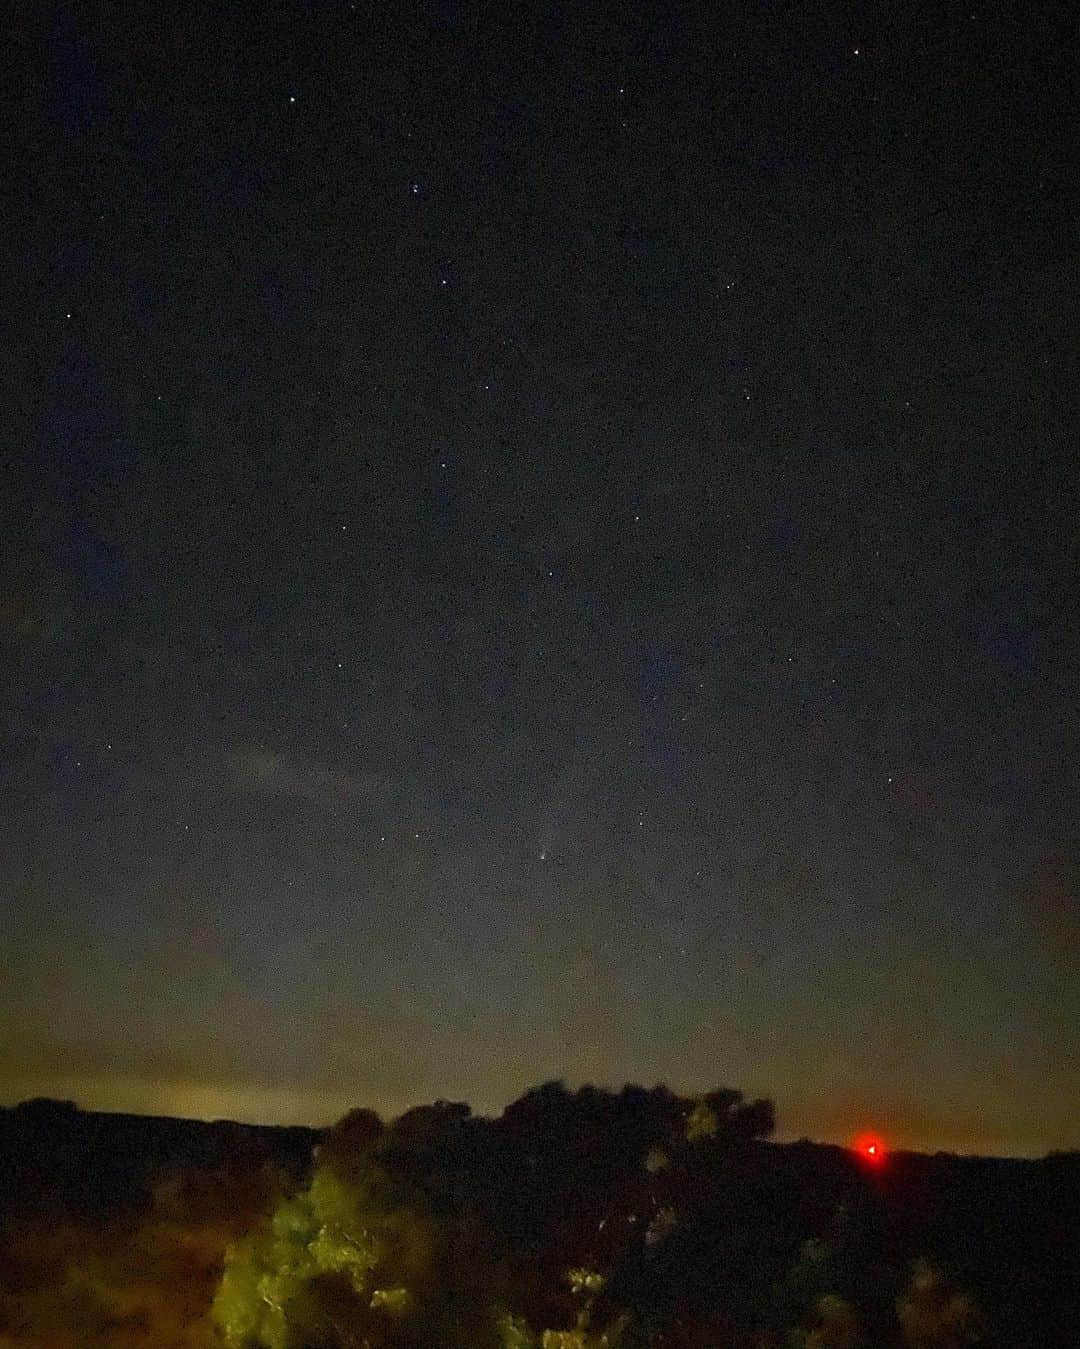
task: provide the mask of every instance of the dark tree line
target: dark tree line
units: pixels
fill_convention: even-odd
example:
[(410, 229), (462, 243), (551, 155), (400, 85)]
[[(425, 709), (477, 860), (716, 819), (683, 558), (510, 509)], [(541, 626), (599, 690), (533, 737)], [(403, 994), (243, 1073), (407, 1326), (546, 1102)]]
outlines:
[(1073, 1349), (1080, 1320), (1080, 1155), (1053, 1155), (1040, 1162), (900, 1153), (875, 1168), (844, 1147), (772, 1143), (773, 1105), (724, 1088), (691, 1098), (631, 1085), (617, 1092), (552, 1082), (530, 1091), (494, 1119), (474, 1116), (465, 1104), (442, 1101), (412, 1109), (388, 1124), (370, 1110), (354, 1110), (329, 1131), (282, 1130), (86, 1113), (69, 1103), (41, 1101), (0, 1113), (0, 1157), (5, 1168), (0, 1233), (0, 1341), (14, 1349), (162, 1349), (542, 1349), (964, 1349)]

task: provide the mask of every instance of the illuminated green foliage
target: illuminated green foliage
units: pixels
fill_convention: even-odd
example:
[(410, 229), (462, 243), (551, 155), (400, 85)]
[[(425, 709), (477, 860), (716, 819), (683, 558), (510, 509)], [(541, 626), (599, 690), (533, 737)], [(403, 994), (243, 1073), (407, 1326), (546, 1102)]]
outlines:
[(648, 1152), (645, 1159), (645, 1169), (651, 1175), (655, 1175), (667, 1168), (670, 1164), (669, 1154), (662, 1148), (653, 1146)]
[(562, 1083), (549, 1083), (524, 1097), (497, 1122), (473, 1119), (467, 1107), (450, 1101), (412, 1109), (387, 1128), (371, 1112), (354, 1111), (321, 1142), (309, 1185), (281, 1201), (264, 1229), (230, 1248), (214, 1306), (214, 1321), (228, 1349), (376, 1349), (393, 1344), (468, 1349), (628, 1349), (632, 1310), (637, 1344), (647, 1344), (635, 1301), (655, 1276), (649, 1264), (663, 1250), (679, 1224), (671, 1198), (685, 1190), (687, 1169), (706, 1167), (727, 1141), (755, 1136), (769, 1125), (767, 1102), (745, 1106), (740, 1093), (722, 1089), (690, 1102), (667, 1091), (628, 1087), (617, 1095), (590, 1086), (571, 1093)]
[(527, 1324), (523, 1318), (507, 1314), (500, 1318), (497, 1324), (497, 1328), (501, 1349), (535, 1349), (538, 1344), (538, 1338), (529, 1329)]
[(855, 1308), (843, 1298), (833, 1292), (822, 1296), (818, 1299), (813, 1310), (812, 1325), (792, 1332), (789, 1338), (790, 1349), (864, 1349), (861, 1320)]
[(970, 1296), (956, 1289), (937, 1266), (924, 1258), (915, 1262), (909, 1283), (896, 1302), (896, 1310), (906, 1349), (962, 1349), (979, 1341), (983, 1331), (982, 1317)]
[(569, 1330), (547, 1329), (534, 1334), (521, 1317), (504, 1316), (498, 1324), (500, 1349), (619, 1349), (626, 1320), (621, 1319), (611, 1326), (600, 1331), (590, 1331), (587, 1326), (581, 1325)]
[(605, 1281), (603, 1275), (597, 1271), (583, 1268), (570, 1269), (567, 1277), (572, 1291), (577, 1294), (584, 1293), (596, 1293), (602, 1289)]
[(622, 1341), (624, 1322), (621, 1318), (612, 1326), (599, 1331), (590, 1331), (586, 1326), (579, 1326), (572, 1330), (545, 1330), (540, 1337), (540, 1349), (617, 1349)]
[(320, 1317), (313, 1281), (326, 1275), (344, 1275), (357, 1295), (368, 1292), (371, 1276), (383, 1253), (382, 1243), (367, 1227), (348, 1188), (329, 1168), (318, 1168), (305, 1192), (281, 1201), (266, 1230), (228, 1248), (224, 1273), (214, 1301), (213, 1316), (226, 1344), (237, 1349), (261, 1345), (269, 1349), (295, 1349), (301, 1334)]
[(408, 1312), (412, 1304), (412, 1300), (408, 1289), (403, 1287), (374, 1289), (369, 1306), (376, 1310), (381, 1310), (393, 1316), (403, 1316)]
[(696, 1103), (687, 1120), (686, 1131), (686, 1140), (691, 1143), (716, 1136), (718, 1128), (718, 1120), (715, 1113), (703, 1099)]

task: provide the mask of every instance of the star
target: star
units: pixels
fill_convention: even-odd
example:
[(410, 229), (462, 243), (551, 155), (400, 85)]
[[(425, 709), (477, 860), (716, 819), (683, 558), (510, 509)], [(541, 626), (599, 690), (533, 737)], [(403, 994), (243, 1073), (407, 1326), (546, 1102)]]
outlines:
[[(4, 642), (18, 642), (19, 681), (0, 724), (17, 800), (6, 801), (0, 893), (16, 890), (52, 964), (68, 961), (85, 916), (124, 951), (172, 918), (141, 898), (176, 877), (175, 810), (192, 810), (203, 856), (180, 887), (220, 912), (250, 968), (301, 962), (295, 986), (322, 997), (291, 909), (258, 926), (219, 871), (250, 871), (253, 890), (282, 890), (281, 856), (306, 880), (304, 924), (354, 959), (414, 986), (419, 1016), (456, 971), (456, 945), (423, 959), (441, 917), (420, 904), (409, 949), (393, 932), (400, 895), (431, 889), (469, 950), (480, 951), (496, 895), (525, 891), (498, 934), (509, 950), (532, 941), (534, 908), (551, 907), (539, 961), (561, 959), (556, 926), (579, 915), (612, 935), (611, 959), (626, 974), (660, 946), (694, 992), (755, 949), (759, 890), (783, 922), (803, 901), (786, 877), (813, 863), (824, 877), (815, 941), (842, 961), (865, 894), (898, 896), (918, 935), (901, 957), (950, 964), (932, 942), (945, 913), (968, 905), (1012, 999), (1047, 970), (1031, 942), (1005, 945), (991, 896), (1068, 832), (1073, 771), (1052, 746), (1077, 734), (1066, 642), (1014, 637), (1069, 598), (1058, 345), (1066, 326), (1061, 230), (1036, 228), (1014, 202), (1049, 190), (1065, 154), (1053, 115), (1015, 125), (976, 117), (997, 23), (991, 5), (963, 52), (932, 23), (873, 28), (874, 68), (813, 101), (812, 183), (777, 145), (805, 141), (792, 97), (852, 33), (814, 12), (784, 68), (756, 61), (770, 26), (751, 20), (746, 48), (714, 60), (697, 25), (689, 45), (649, 39), (643, 67), (618, 18), (566, 28), (566, 66), (589, 104), (565, 116), (505, 80), (533, 40), (510, 24), (484, 30), (490, 50), (466, 72), (443, 4), (431, 32), (448, 78), (401, 86), (416, 53), (414, 24), (346, 0), (350, 33), (284, 5), (259, 32), (259, 83), (223, 80), (214, 44), (184, 40), (184, 62), (139, 61), (149, 105), (167, 112), (152, 188), (142, 171), (143, 137), (108, 140), (108, 115), (129, 97), (115, 25), (93, 26), (93, 91), (74, 90), (49, 129), (28, 300), (13, 309), (28, 387), (45, 330), (54, 337), (34, 457), (18, 467), (17, 594), (0, 605)], [(754, 990), (727, 988), (733, 1020), (768, 1006), (760, 1084), (793, 1111), (816, 1085), (788, 1074), (787, 1060), (841, 1051), (795, 1017), (779, 973)], [(395, 1100), (447, 1091), (505, 1105), (510, 1072), (494, 1053), (459, 1080), (406, 1063)], [(891, 952), (873, 951), (821, 998), (858, 997), (873, 1026), (885, 1025)], [(1018, 1094), (1024, 1147), (1071, 1141), (1054, 1094), (1035, 1073)], [(1057, 108), (1037, 5), (1015, 59), (1037, 115)], [(1032, 385), (1048, 451), (1024, 457), (1010, 442), (999, 407), (1020, 406)], [(602, 107), (612, 74), (638, 71), (633, 156)], [(319, 1020), (289, 988), (269, 1037), (299, 1036), (317, 1074)], [(954, 191), (958, 154), (980, 183), (1002, 157), (1025, 170), (1005, 193)], [(89, 307), (69, 339), (51, 332), (41, 303), (69, 286)], [(25, 884), (44, 867), (78, 891), (79, 923), (50, 924), (50, 887)], [(688, 1073), (681, 1044), (657, 1040), (627, 1073)], [(294, 129), (269, 104), (315, 68), (320, 80)], [(108, 866), (72, 866), (108, 796)], [(197, 286), (186, 303), (130, 238), (167, 240), (169, 271)], [(865, 117), (880, 64), (896, 57), (912, 77), (881, 90), (888, 119)], [(993, 1047), (961, 1025), (957, 1052), (1023, 1054), (997, 1017)], [(904, 764), (904, 793), (867, 791), (894, 748)], [(899, 828), (934, 843), (940, 874), (922, 873)], [(358, 892), (371, 909), (373, 944), (342, 917)], [(999, 303), (1003, 246), (1024, 305)], [(423, 853), (403, 848), (410, 814), (432, 828)], [(873, 1064), (856, 1057), (851, 1100), (874, 1089)], [(919, 92), (944, 73), (955, 96), (936, 106)], [(664, 989), (633, 988), (646, 1026)], [(725, 911), (725, 943), (710, 943), (713, 892)], [(92, 297), (122, 296), (115, 334)], [(880, 324), (881, 296), (901, 296), (900, 321)], [(161, 1007), (146, 1044), (176, 1038)], [(188, 116), (193, 90), (214, 91), (207, 115)], [(90, 236), (64, 242), (81, 200)], [(730, 86), (749, 77), (757, 97), (730, 104)], [(918, 229), (894, 206), (929, 202)], [(928, 1083), (902, 1084), (914, 1115)], [(139, 1062), (142, 1028), (120, 1026)], [(913, 998), (904, 1031), (926, 1030)], [(267, 1051), (236, 1040), (237, 1060)], [(636, 922), (615, 921), (630, 893)]]

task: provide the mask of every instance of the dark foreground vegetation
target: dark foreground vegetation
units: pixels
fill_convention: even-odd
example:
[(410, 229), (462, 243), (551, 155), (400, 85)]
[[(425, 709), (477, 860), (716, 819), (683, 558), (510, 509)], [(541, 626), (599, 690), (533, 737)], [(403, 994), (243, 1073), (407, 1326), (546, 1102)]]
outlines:
[(32, 1102), (0, 1114), (0, 1349), (92, 1349), (96, 1346), (257, 1349), (728, 1349), (956, 1349), (967, 1344), (1038, 1349), (1080, 1345), (1080, 1153), (1031, 1161), (896, 1154), (877, 1167), (835, 1146), (771, 1144), (772, 1107), (723, 1089), (695, 1099), (629, 1086), (619, 1093), (549, 1084), (525, 1095), (495, 1120), (473, 1117), (466, 1106), (443, 1102), (411, 1110), (390, 1125), (360, 1109), (326, 1132), (91, 1114), (57, 1102)]

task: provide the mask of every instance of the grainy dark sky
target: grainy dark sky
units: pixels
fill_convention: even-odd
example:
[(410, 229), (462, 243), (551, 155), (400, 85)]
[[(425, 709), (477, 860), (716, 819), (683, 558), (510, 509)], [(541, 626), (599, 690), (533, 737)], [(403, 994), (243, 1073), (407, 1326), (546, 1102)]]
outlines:
[(1080, 1145), (1080, 686), (1076, 621), (1077, 195), (1070, 90), (1078, 34), (1065, 6), (984, 3), (483, 4), (183, 4), (156, 18), (110, 3), (27, 6), (13, 46), (14, 168), (5, 187), (8, 272), (0, 749), (0, 1100), (48, 1092), (99, 1107), (323, 1123), (355, 1103), (390, 1111), (442, 1095), (491, 1111), (544, 1078), (738, 1087), (777, 1099), (781, 1134), (843, 1140), (867, 1125), (899, 1144), (1015, 1153)]

